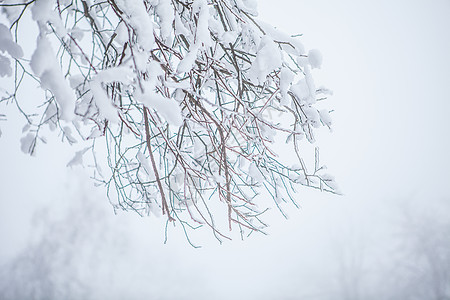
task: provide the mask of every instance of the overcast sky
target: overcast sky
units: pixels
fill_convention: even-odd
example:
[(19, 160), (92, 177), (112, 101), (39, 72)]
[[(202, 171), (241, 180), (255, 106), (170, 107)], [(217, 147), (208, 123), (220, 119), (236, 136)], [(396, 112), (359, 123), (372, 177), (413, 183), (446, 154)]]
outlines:
[[(432, 207), (443, 208), (442, 203), (450, 201), (448, 186), (450, 178), (449, 92), (450, 82), (450, 0), (389, 1), (259, 0), (260, 18), (290, 34), (303, 33), (302, 39), (307, 49), (318, 48), (325, 58), (321, 70), (315, 71), (316, 85), (325, 85), (335, 92), (328, 102), (333, 111), (333, 132), (322, 131), (318, 137), (322, 160), (326, 163), (339, 184), (344, 195), (339, 197), (310, 190), (298, 195), (302, 209), (289, 208), (290, 220), (284, 220), (276, 211), (268, 216), (271, 221), (268, 236), (254, 236), (242, 242), (237, 240), (220, 246), (212, 240), (196, 240), (204, 247), (196, 250), (188, 245), (179, 229), (170, 231), (168, 242), (165, 246), (162, 220), (140, 219), (130, 213), (115, 217), (101, 191), (92, 188), (86, 179), (88, 172), (64, 167), (73, 154), (67, 145), (59, 145), (54, 138), (38, 150), (37, 157), (27, 157), (20, 150), (21, 127), (23, 122), (10, 106), (11, 116), (8, 121), (0, 123), (3, 133), (0, 144), (0, 266), (14, 260), (37, 234), (65, 241), (60, 244), (53, 242), (58, 247), (67, 242), (86, 251), (67, 250), (64, 254), (77, 260), (82, 281), (79, 289), (97, 286), (90, 296), (122, 298), (129, 294), (138, 299), (143, 295), (164, 299), (180, 297), (192, 299), (281, 299), (328, 299), (320, 293), (331, 295), (338, 284), (339, 263), (345, 255), (364, 256), (368, 264), (378, 259), (376, 250), (363, 250), (365, 246), (385, 242), (395, 233), (392, 225), (404, 206), (410, 203), (421, 209)], [(89, 236), (87, 242), (81, 238), (65, 236), (75, 221), (67, 211), (76, 211), (86, 226), (76, 232)], [(48, 211), (55, 228), (51, 230), (39, 225), (44, 215), (43, 208)], [(69, 226), (67, 231), (58, 232), (58, 226)], [(82, 216), (86, 211), (93, 211), (92, 216)], [(450, 217), (450, 213), (443, 212), (444, 218)], [(350, 254), (342, 254), (349, 247)]]

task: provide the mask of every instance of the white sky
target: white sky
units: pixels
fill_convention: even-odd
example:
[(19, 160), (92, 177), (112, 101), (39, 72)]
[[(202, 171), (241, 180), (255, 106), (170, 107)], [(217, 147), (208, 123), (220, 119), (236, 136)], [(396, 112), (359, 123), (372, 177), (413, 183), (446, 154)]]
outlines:
[[(341, 197), (314, 192), (299, 195), (302, 209), (298, 211), (292, 207), (287, 221), (277, 215), (273, 215), (269, 236), (251, 238), (243, 242), (237, 241), (220, 246), (207, 242), (201, 250), (191, 249), (180, 234), (172, 230), (167, 245), (162, 245), (162, 229), (157, 220), (139, 220), (129, 215), (118, 218), (107, 216), (110, 239), (129, 237), (126, 242), (119, 242), (124, 252), (107, 252), (101, 267), (121, 272), (124, 278), (111, 275), (105, 282), (98, 278), (99, 296), (114, 292), (112, 299), (131, 290), (124, 283), (130, 284), (135, 295), (151, 295), (166, 299), (180, 295), (192, 299), (274, 299), (280, 294), (289, 299), (315, 293), (320, 285), (334, 275), (335, 248), (348, 242), (365, 243), (354, 236), (364, 235), (370, 244), (374, 238), (391, 234), (385, 223), (398, 204), (413, 199), (424, 207), (443, 198), (450, 202), (448, 187), (450, 176), (450, 117), (450, 55), (450, 0), (387, 1), (259, 0), (260, 18), (290, 34), (303, 33), (305, 47), (320, 49), (325, 63), (315, 75), (317, 85), (323, 84), (335, 91), (328, 104), (335, 110), (333, 133), (322, 132), (319, 138), (322, 159), (336, 178), (345, 195)], [(34, 159), (20, 153), (21, 122), (11, 119), (9, 123), (0, 122), (3, 134), (0, 140), (0, 238), (0, 265), (12, 259), (17, 251), (30, 240), (31, 216), (45, 203), (65, 207), (69, 201), (78, 201), (69, 195), (78, 189), (77, 171), (70, 171), (64, 167), (72, 155), (68, 146), (43, 146)], [(96, 195), (95, 201), (103, 201), (102, 212), (110, 213), (107, 201)], [(106, 287), (115, 283), (114, 290)]]

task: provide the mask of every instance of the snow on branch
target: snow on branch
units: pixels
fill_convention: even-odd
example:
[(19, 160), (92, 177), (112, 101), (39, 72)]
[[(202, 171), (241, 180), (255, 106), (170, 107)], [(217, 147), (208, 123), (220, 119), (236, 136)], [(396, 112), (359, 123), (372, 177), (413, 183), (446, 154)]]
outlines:
[[(283, 202), (296, 202), (295, 192), (298, 185), (336, 193), (336, 185), (333, 179), (318, 162), (318, 151), (313, 159), (315, 170), (309, 170), (302, 156), (301, 144), (314, 142), (316, 128), (332, 126), (329, 110), (318, 105), (318, 100), (326, 100), (326, 88), (316, 89), (311, 69), (320, 68), (322, 56), (316, 49), (306, 52), (298, 36), (292, 37), (257, 19), (256, 0), (37, 0), (31, 1), (5, 0), (0, 5), (3, 14), (9, 21), (9, 27), (0, 23), (0, 76), (12, 76), (11, 59), (15, 62), (15, 78), (28, 77), (37, 81), (45, 92), (38, 108), (30, 112), (20, 109), (28, 124), (24, 131), (22, 151), (33, 154), (42, 137), (41, 128), (59, 129), (69, 143), (91, 143), (90, 147), (81, 147), (69, 165), (81, 164), (84, 156), (92, 154), (95, 179), (106, 187), (108, 196), (115, 208), (135, 211), (142, 215), (163, 213), (170, 221), (178, 222), (185, 228), (210, 227), (217, 239), (229, 238), (228, 230), (239, 228), (239, 233), (263, 232), (266, 225), (260, 217), (268, 206), (262, 199), (270, 196), (281, 211)], [(30, 58), (24, 58), (21, 46), (28, 37), (22, 26), (30, 26), (30, 13), (38, 32), (37, 45)], [(298, 164), (291, 166), (280, 159), (277, 149), (279, 137), (283, 138), (297, 156)], [(14, 91), (2, 98), (3, 103), (15, 102), (19, 108), (22, 101), (18, 92), (22, 82), (15, 80)], [(226, 228), (214, 219), (221, 215), (221, 211), (226, 212)]]

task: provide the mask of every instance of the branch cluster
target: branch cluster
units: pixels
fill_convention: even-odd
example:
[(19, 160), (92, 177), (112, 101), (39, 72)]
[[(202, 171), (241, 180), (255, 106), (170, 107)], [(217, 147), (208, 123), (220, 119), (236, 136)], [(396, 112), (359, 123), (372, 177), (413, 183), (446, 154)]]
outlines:
[[(317, 108), (321, 100), (325, 100), (329, 91), (323, 88), (317, 89), (311, 75), (311, 68), (320, 67), (321, 55), (314, 50), (307, 53), (297, 37), (288, 36), (257, 20), (256, 4), (250, 0), (71, 0), (50, 0), (12, 1), (6, 0), (0, 6), (11, 23), (9, 28), (15, 35), (0, 30), (0, 38), (9, 40), (11, 46), (6, 50), (15, 62), (15, 91), (3, 98), (2, 102), (14, 102), (21, 108), (17, 93), (25, 75), (35, 79), (46, 93), (38, 114), (29, 114), (21, 110), (28, 121), (27, 133), (22, 140), (22, 150), (32, 154), (40, 138), (39, 129), (45, 125), (61, 131), (70, 144), (79, 140), (91, 142), (90, 146), (77, 152), (70, 165), (80, 163), (89, 149), (94, 154), (95, 178), (106, 186), (111, 203), (117, 208), (135, 211), (142, 215), (162, 212), (168, 220), (180, 222), (184, 229), (208, 225), (218, 239), (229, 238), (215, 221), (216, 211), (225, 210), (228, 229), (238, 227), (241, 233), (262, 232), (266, 226), (260, 216), (266, 209), (257, 204), (259, 194), (272, 197), (276, 206), (289, 200), (296, 204), (294, 196), (296, 186), (301, 185), (336, 193), (336, 184), (319, 163), (317, 150), (313, 171), (308, 171), (301, 155), (300, 141), (314, 142), (314, 130), (322, 126), (330, 127), (331, 121), (328, 110)], [(21, 20), (28, 10), (39, 29), (36, 48), (29, 62), (13, 47), (20, 49), (18, 35)], [(280, 160), (273, 146), (279, 137), (283, 138), (297, 156), (299, 164), (290, 166)], [(110, 172), (102, 171), (95, 155), (102, 140), (105, 144)], [(6, 52), (0, 59), (9, 60)]]

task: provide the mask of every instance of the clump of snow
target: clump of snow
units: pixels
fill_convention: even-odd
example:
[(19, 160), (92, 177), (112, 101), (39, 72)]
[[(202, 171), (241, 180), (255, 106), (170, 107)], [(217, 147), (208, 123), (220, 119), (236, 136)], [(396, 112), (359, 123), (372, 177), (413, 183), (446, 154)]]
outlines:
[(301, 55), (306, 55), (305, 48), (298, 38), (290, 36), (279, 30), (271, 25), (261, 21), (258, 21), (259, 26), (263, 29), (266, 35), (270, 36), (273, 40), (278, 41), (284, 42), (280, 44), (280, 48), (288, 53), (296, 56)]
[(114, 67), (106, 69), (103, 70), (96, 75), (93, 80), (95, 80), (104, 83), (121, 82), (119, 83), (130, 84), (132, 81), (133, 75), (133, 70), (126, 66), (117, 66), (119, 67)]
[(172, 32), (174, 19), (174, 11), (170, 3), (170, 0), (160, 0), (158, 5), (157, 5), (155, 10), (160, 20), (159, 24), (161, 29), (161, 35), (164, 40), (168, 38)]
[(290, 105), (291, 99), (289, 95), (288, 94), (289, 88), (290, 88), (295, 77), (295, 75), (292, 71), (287, 68), (282, 68), (282, 69), (279, 76), (280, 76), (280, 82), (279, 84), (281, 96), (281, 105), (288, 106)]
[(8, 77), (12, 75), (12, 70), (10, 60), (5, 56), (1, 54), (0, 55), (0, 76), (3, 77)]
[(257, 8), (257, 1), (255, 0), (236, 0), (236, 6), (240, 9), (251, 15), (256, 16), (258, 15)]
[(211, 45), (212, 43), (211, 39), (208, 25), (208, 21), (210, 17), (209, 12), (208, 5), (206, 0), (195, 0), (193, 4), (193, 13), (199, 12), (199, 16), (198, 18), (195, 39), (195, 44), (204, 44), (206, 47)]
[(74, 157), (67, 163), (67, 167), (73, 167), (78, 165), (82, 165), (83, 163), (83, 156), (90, 148), (91, 147), (87, 147), (81, 150), (76, 152)]
[(320, 118), (321, 120), (326, 126), (331, 127), (332, 123), (332, 119), (328, 110), (327, 109), (323, 109), (319, 111)]
[(281, 67), (282, 63), (282, 59), (281, 55), (280, 50), (277, 45), (272, 38), (266, 35), (262, 37), (257, 55), (250, 69), (248, 74), (249, 78), (252, 82), (256, 84), (260, 84), (264, 82), (269, 74), (273, 71)]
[(179, 105), (175, 100), (171, 98), (167, 98), (157, 93), (153, 90), (152, 85), (144, 86), (144, 93), (140, 93), (138, 90), (135, 94), (135, 98), (142, 103), (147, 107), (156, 111), (160, 115), (170, 124), (176, 126), (181, 126), (183, 121), (182, 116), (181, 109)]
[(308, 59), (312, 69), (317, 68), (319, 68), (320, 70), (322, 63), (323, 59), (322, 55), (320, 51), (316, 49), (313, 49), (308, 52)]
[[(13, 41), (11, 33), (9, 29), (4, 24), (0, 24), (0, 51), (4, 53), (8, 53), (12, 57), (16, 59), (23, 57), (23, 50), (18, 44)], [(6, 56), (0, 53), (0, 77), (8, 77), (12, 75), (12, 71), (10, 59)]]
[(190, 71), (193, 67), (197, 58), (197, 54), (199, 50), (199, 48), (198, 44), (195, 44), (180, 62), (178, 65), (177, 70), (178, 73), (186, 73)]
[(51, 0), (39, 0), (34, 2), (33, 6), (31, 7), (32, 19), (39, 23), (41, 27), (41, 32), (45, 27), (45, 23), (51, 23), (53, 28), (60, 37), (65, 36), (67, 32), (63, 23), (56, 11), (54, 9), (55, 3)]
[(126, 84), (130, 84), (133, 75), (133, 71), (129, 68), (124, 66), (120, 66), (103, 70), (93, 77), (89, 84), (92, 95), (99, 112), (100, 117), (114, 123), (118, 123), (120, 121), (117, 110), (112, 101), (104, 89), (102, 85), (115, 82), (120, 82)]
[(155, 42), (154, 33), (154, 25), (152, 21), (151, 17), (148, 13), (143, 1), (127, 0), (117, 0), (116, 2), (117, 4), (125, 14), (124, 16), (129, 24), (135, 29), (136, 33), (136, 37), (139, 44), (144, 50), (148, 51), (152, 50)]
[(249, 167), (248, 174), (258, 183), (262, 182), (264, 181), (264, 177), (260, 170), (258, 169), (257, 165), (253, 162), (252, 162)]
[(139, 151), (136, 156), (136, 157), (143, 168), (148, 176), (148, 180), (153, 181), (156, 179), (155, 174), (152, 167), (151, 168), (147, 158), (146, 157), (143, 153)]
[(28, 133), (28, 134), (20, 139), (21, 149), (21, 151), (25, 153), (25, 154), (29, 154), (33, 155), (34, 153), (35, 139), (35, 135), (32, 133)]
[(124, 22), (120, 22), (115, 31), (116, 34), (115, 41), (122, 45), (126, 43), (127, 42), (129, 38), (128, 34), (128, 30)]
[(58, 105), (60, 118), (64, 120), (69, 121), (74, 118), (75, 103), (76, 99), (74, 92), (67, 81), (62, 74), (54, 55), (49, 41), (44, 36), (40, 35), (37, 41), (37, 46), (32, 56), (30, 64), (33, 72), (40, 78), (42, 87), (49, 90), (53, 94)]
[(21, 58), (23, 55), (23, 51), (21, 47), (15, 42), (12, 40), (12, 36), (10, 30), (4, 24), (0, 24), (0, 51), (5, 52), (7, 52), (12, 57), (16, 59)]

